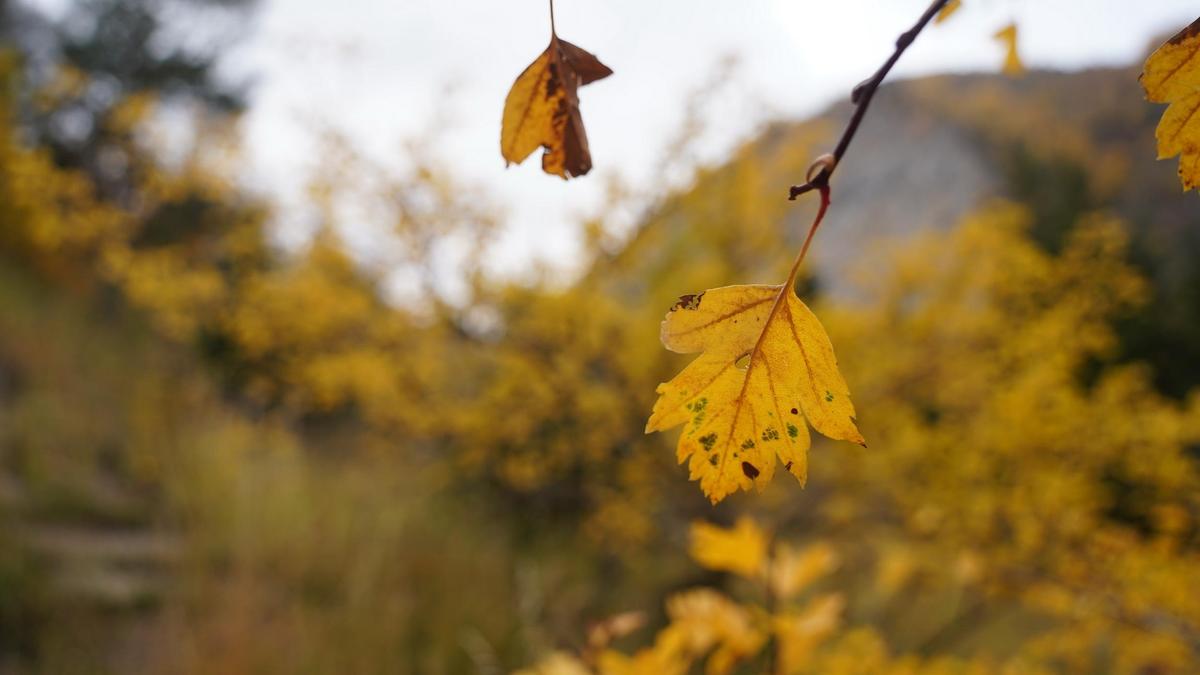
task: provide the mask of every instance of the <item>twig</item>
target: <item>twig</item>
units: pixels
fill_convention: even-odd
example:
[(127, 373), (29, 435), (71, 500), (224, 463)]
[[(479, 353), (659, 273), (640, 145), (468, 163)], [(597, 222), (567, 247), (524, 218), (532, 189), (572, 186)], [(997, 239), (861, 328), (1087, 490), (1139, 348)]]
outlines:
[[(768, 539), (767, 557), (763, 571), (764, 583), (764, 608), (768, 616), (773, 620), (778, 610), (779, 600), (772, 579), (776, 562), (775, 557), (776, 548), (774, 534)], [(771, 640), (766, 653), (766, 665), (764, 672), (770, 675), (782, 675), (783, 664), (780, 652), (781, 648), (778, 637), (774, 636)]]
[(915, 25), (897, 39), (894, 52), (872, 77), (856, 86), (852, 93), (851, 99), (855, 106), (855, 110), (832, 155), (823, 155), (811, 168), (804, 184), (792, 186), (789, 191), (789, 200), (794, 200), (799, 196), (812, 190), (827, 187), (832, 176), (854, 137), (863, 119), (878, 88), (902, 55), (935, 16), (947, 5), (950, 0), (934, 0)]

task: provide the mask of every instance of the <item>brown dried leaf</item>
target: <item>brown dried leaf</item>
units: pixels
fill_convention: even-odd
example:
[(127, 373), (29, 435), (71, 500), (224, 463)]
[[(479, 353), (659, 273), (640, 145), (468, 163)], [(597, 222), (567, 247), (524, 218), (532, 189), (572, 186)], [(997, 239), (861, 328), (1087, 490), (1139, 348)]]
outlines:
[(501, 133), (501, 151), (506, 163), (520, 163), (539, 147), (544, 148), (542, 164), (544, 172), (567, 178), (586, 174), (592, 167), (586, 135), (579, 108), (577, 88), (608, 76), (613, 72), (589, 52), (553, 35), (545, 51), (521, 73), (514, 83), (505, 101)]

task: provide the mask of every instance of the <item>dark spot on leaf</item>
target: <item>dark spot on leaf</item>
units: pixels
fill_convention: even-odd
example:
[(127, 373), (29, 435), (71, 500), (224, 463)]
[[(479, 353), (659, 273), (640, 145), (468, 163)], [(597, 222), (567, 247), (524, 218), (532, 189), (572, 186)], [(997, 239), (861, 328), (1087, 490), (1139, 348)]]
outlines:
[(672, 306), (671, 311), (674, 311), (679, 309), (692, 310), (698, 309), (704, 292), (697, 294), (691, 294), (680, 296), (677, 302)]
[(762, 432), (761, 437), (764, 442), (780, 439), (779, 432), (772, 427), (768, 427)]
[(755, 447), (755, 443), (753, 439), (747, 439), (741, 444), (741, 448), (746, 450), (751, 449)]
[(831, 392), (827, 390), (825, 394), (825, 399), (827, 402), (831, 402), (834, 400), (834, 396)]
[(784, 467), (786, 471), (790, 471), (791, 468), (793, 464), (793, 462), (789, 460), (785, 465)]
[(792, 438), (796, 438), (798, 435), (798, 427), (792, 424), (788, 423), (786, 427), (788, 435)]
[(797, 415), (798, 413), (798, 409), (796, 408), (791, 408), (790, 412), (792, 413), (790, 414)]
[(752, 480), (756, 479), (760, 474), (759, 470), (753, 465), (748, 462), (743, 461), (741, 465), (744, 474)]
[(698, 439), (706, 452), (710, 452), (715, 444), (718, 436), (714, 433), (710, 433)]
[(709, 463), (713, 466), (717, 466), (719, 459), (717, 455), (710, 455), (709, 459)]

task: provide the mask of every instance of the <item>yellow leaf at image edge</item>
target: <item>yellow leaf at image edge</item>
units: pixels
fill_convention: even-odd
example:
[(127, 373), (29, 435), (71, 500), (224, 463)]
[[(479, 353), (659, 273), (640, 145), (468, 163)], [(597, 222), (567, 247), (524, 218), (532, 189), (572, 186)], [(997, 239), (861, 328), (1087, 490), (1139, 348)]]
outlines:
[[(803, 486), (807, 476), (808, 424), (830, 438), (866, 445), (854, 422), (855, 413), (847, 386), (838, 369), (831, 342), (817, 318), (793, 292), (790, 283), (783, 286), (759, 285), (728, 286), (682, 297), (668, 313), (662, 324), (661, 339), (666, 348), (679, 353), (701, 353), (680, 374), (657, 388), (659, 396), (646, 427), (647, 433), (684, 425), (677, 448), (678, 462), (688, 462), (690, 475), (714, 504), (733, 492), (754, 487), (761, 491), (774, 475), (776, 456)], [(747, 356), (744, 369), (738, 362)]]
[(1183, 190), (1188, 191), (1200, 185), (1200, 18), (1174, 36), (1149, 56), (1140, 79), (1149, 101), (1170, 104), (1156, 129), (1158, 159), (1168, 159), (1179, 154), (1180, 160), (1178, 171)]

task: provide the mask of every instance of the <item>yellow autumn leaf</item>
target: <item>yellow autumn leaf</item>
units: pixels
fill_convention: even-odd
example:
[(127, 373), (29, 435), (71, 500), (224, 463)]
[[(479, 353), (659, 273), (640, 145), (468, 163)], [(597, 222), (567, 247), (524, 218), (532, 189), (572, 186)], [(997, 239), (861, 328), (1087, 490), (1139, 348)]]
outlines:
[(962, 0), (950, 0), (939, 12), (935, 19), (935, 24), (939, 24), (947, 20), (962, 7)]
[(539, 147), (545, 148), (541, 163), (545, 172), (567, 178), (586, 174), (592, 167), (586, 134), (579, 107), (577, 88), (608, 76), (613, 72), (589, 52), (552, 34), (550, 44), (516, 79), (506, 98), (501, 127), (501, 153), (507, 163), (520, 163)]
[(767, 554), (768, 536), (751, 518), (744, 517), (739, 519), (733, 528), (724, 528), (701, 521), (693, 522), (691, 529), (691, 555), (702, 566), (712, 570), (733, 572), (752, 579), (762, 573)]
[(838, 629), (846, 602), (840, 594), (829, 594), (815, 599), (799, 612), (788, 612), (773, 617), (772, 626), (778, 640), (781, 672), (796, 672), (808, 663), (813, 652), (821, 643)]
[(1003, 73), (1010, 76), (1019, 76), (1025, 72), (1025, 67), (1019, 54), (1018, 45), (1018, 29), (1015, 23), (1011, 23), (995, 33), (993, 37), (1003, 44), (1006, 52), (1005, 59), (1002, 69)]
[(632, 656), (628, 656), (614, 650), (607, 650), (601, 653), (598, 659), (598, 675), (685, 675), (690, 664), (676, 653), (665, 650), (657, 646), (640, 650)]
[(1159, 123), (1156, 132), (1159, 160), (1180, 155), (1179, 175), (1184, 191), (1190, 190), (1200, 185), (1200, 97), (1200, 18), (1154, 51), (1147, 60), (1140, 79), (1148, 99), (1153, 102), (1170, 104)]
[(769, 569), (771, 587), (778, 598), (787, 599), (797, 594), (816, 580), (832, 571), (837, 565), (838, 559), (833, 547), (827, 543), (821, 542), (799, 550), (785, 544), (777, 545), (775, 555)]
[[(846, 383), (839, 372), (830, 340), (817, 318), (793, 291), (796, 268), (782, 286), (752, 285), (724, 287), (682, 297), (670, 310), (662, 325), (661, 340), (668, 349), (681, 353), (702, 353), (673, 379), (657, 388), (659, 396), (646, 427), (647, 433), (685, 425), (678, 444), (677, 461), (689, 461), (690, 480), (699, 480), (701, 488), (714, 504), (738, 489), (762, 488), (773, 478), (776, 455), (803, 486), (807, 476), (808, 424), (830, 438), (864, 443), (854, 421), (855, 413)], [(744, 368), (738, 362), (747, 358)]]
[(689, 656), (698, 656), (712, 649), (704, 671), (709, 675), (722, 675), (731, 671), (738, 662), (754, 655), (763, 647), (767, 637), (757, 627), (750, 611), (722, 594), (711, 589), (695, 589), (671, 596), (666, 603), (667, 614), (671, 622), (661, 634), (657, 647)]

